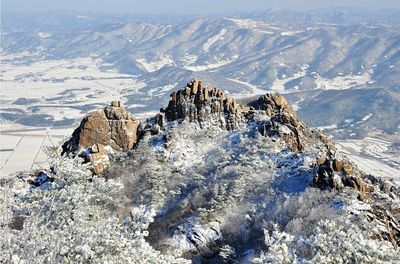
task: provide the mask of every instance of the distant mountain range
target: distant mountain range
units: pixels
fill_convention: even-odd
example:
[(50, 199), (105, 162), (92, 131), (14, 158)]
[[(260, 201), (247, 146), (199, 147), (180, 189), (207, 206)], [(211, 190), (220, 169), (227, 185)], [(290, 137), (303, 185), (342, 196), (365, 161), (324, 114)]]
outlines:
[[(59, 12), (48, 14), (7, 14), (2, 17), (2, 52), (6, 54), (29, 52), (29, 56), (24, 58), (22, 64), (31, 61), (70, 59), (89, 56), (103, 59), (102, 69), (117, 69), (121, 72), (136, 76), (146, 87), (139, 92), (150, 101), (153, 109), (143, 108), (138, 111), (156, 110), (168, 100), (167, 93), (149, 92), (171, 90), (189, 78), (200, 78), (226, 90), (235, 96), (257, 94), (271, 90), (286, 94), (299, 109), (300, 114), (311, 125), (340, 127), (354, 121), (352, 129), (345, 134), (361, 134), (361, 128), (368, 124), (367, 131), (371, 128), (393, 133), (399, 130), (400, 122), (399, 112), (400, 68), (400, 11), (392, 10), (372, 12), (355, 9), (335, 9), (298, 12), (276, 9), (261, 12), (208, 17), (188, 16), (175, 17), (165, 16), (111, 15), (89, 13), (82, 14)], [(140, 104), (139, 97), (132, 94), (125, 98), (131, 104)], [(369, 115), (373, 116), (368, 121), (356, 123)], [(371, 105), (384, 107), (363, 107), (366, 101)], [(11, 60), (5, 63), (16, 63)]]
[[(106, 24), (136, 22), (142, 22), (154, 24), (177, 24), (205, 16), (188, 14), (179, 16), (175, 15), (135, 14), (102, 13), (94, 12), (57, 11), (52, 12), (8, 13), (2, 13), (2, 31), (8, 32), (13, 31), (27, 32), (32, 31), (49, 31), (62, 29), (76, 31), (87, 29)], [(344, 25), (359, 24), (375, 24), (400, 25), (400, 10), (386, 9), (377, 11), (373, 11), (356, 8), (341, 8), (337, 8), (319, 9), (301, 12), (277, 8), (273, 8), (255, 12), (248, 12), (224, 14), (209, 16), (208, 17), (212, 18), (224, 16), (238, 18), (258, 20), (266, 22), (278, 23), (285, 23), (289, 25), (303, 25), (309, 23), (327, 23)]]

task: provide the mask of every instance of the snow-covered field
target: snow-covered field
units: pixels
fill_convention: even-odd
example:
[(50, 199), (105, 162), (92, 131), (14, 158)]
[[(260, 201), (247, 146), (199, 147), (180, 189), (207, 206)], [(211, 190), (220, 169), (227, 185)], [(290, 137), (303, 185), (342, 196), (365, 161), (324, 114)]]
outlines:
[(299, 78), (306, 76), (306, 70), (308, 69), (309, 65), (308, 66), (307, 64), (302, 66), (300, 71), (293, 74), (294, 75), (289, 76), (283, 75), (285, 76), (281, 76), (281, 78), (275, 74), (276, 78), (272, 85), (271, 89), (277, 92), (282, 93), (288, 92), (287, 90), (286, 92), (285, 85), (288, 83)]
[(373, 70), (371, 70), (371, 71), (363, 73), (355, 74), (356, 75), (351, 74), (349, 75), (339, 74), (337, 77), (330, 79), (325, 78), (317, 74), (314, 75), (316, 85), (316, 89), (320, 89), (325, 90), (331, 89), (340, 90), (347, 89), (358, 86), (368, 85), (373, 83), (375, 82), (371, 79), (372, 73), (373, 75)]
[(339, 73), (336, 77), (332, 78), (327, 78), (323, 77), (315, 72), (307, 73), (308, 66), (310, 65), (306, 64), (301, 66), (301, 71), (296, 72), (289, 76), (285, 75), (279, 76), (275, 72), (275, 79), (273, 82), (271, 89), (280, 93), (284, 93), (295, 92), (300, 86), (295, 86), (289, 89), (285, 86), (289, 83), (300, 78), (308, 76), (314, 78), (315, 88), (313, 89), (324, 90), (341, 90), (354, 88), (358, 87), (362, 87), (373, 84), (374, 82), (371, 77), (373, 73), (373, 69), (368, 72), (353, 74), (347, 74)]
[(122, 74), (116, 71), (102, 69), (103, 64), (101, 60), (90, 57), (67, 60), (52, 60), (36, 61), (31, 63), (15, 64), (6, 60), (2, 61), (1, 65), (2, 70), (0, 74), (1, 84), (0, 100), (2, 104), (1, 107), (2, 112), (9, 112), (9, 109), (13, 109), (17, 108), (26, 113), (32, 112), (33, 107), (35, 114), (44, 114), (49, 115), (56, 120), (64, 118), (74, 119), (79, 118), (86, 113), (85, 106), (92, 105), (104, 104), (114, 100), (120, 100), (124, 101), (124, 96), (129, 90), (129, 93), (136, 92), (145, 87), (147, 84), (139, 82), (135, 76), (126, 74)]
[(154, 61), (148, 61), (145, 59), (138, 59), (137, 62), (139, 62), (142, 66), (143, 68), (149, 72), (153, 72), (158, 70), (167, 65), (169, 65), (173, 64), (174, 61), (168, 56), (161, 56), (158, 60)]
[(387, 141), (375, 138), (368, 137), (362, 140), (346, 140), (336, 141), (338, 148), (354, 162), (356, 163), (359, 169), (367, 173), (384, 178), (389, 180), (393, 180), (400, 184), (400, 155), (398, 152), (390, 151), (391, 143)]
[(0, 178), (4, 178), (14, 174), (20, 171), (26, 171), (28, 170), (46, 168), (48, 164), (46, 149), (50, 147), (55, 147), (72, 134), (74, 128), (49, 129), (51, 128), (35, 128), (12, 124), (2, 124), (0, 142)]

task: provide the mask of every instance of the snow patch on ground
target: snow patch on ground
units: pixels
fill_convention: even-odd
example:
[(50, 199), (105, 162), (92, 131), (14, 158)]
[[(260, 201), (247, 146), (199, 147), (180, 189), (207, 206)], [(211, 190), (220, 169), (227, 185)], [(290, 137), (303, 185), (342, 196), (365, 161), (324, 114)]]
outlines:
[(206, 43), (203, 44), (203, 50), (207, 52), (208, 52), (210, 47), (218, 41), (220, 40), (224, 40), (224, 35), (225, 35), (227, 31), (226, 29), (222, 29), (218, 34), (208, 39)]
[(371, 118), (373, 115), (374, 114), (370, 113), (369, 114), (362, 118), (361, 121), (362, 122), (364, 122)]
[(234, 82), (245, 86), (251, 89), (251, 91), (250, 93), (238, 94), (233, 94), (232, 96), (237, 99), (254, 95), (263, 95), (267, 93), (267, 91), (259, 88), (257, 86), (247, 82), (241, 81), (236, 79), (226, 78), (227, 79)]
[(271, 35), (275, 34), (275, 32), (266, 30), (257, 30), (257, 32), (266, 34)]
[(147, 106), (148, 105), (140, 104), (129, 104), (131, 105), (126, 105), (127, 108), (142, 108)]
[(184, 67), (185, 69), (196, 72), (203, 71), (207, 70), (212, 69), (218, 68), (229, 64), (232, 63), (238, 59), (239, 57), (237, 54), (235, 57), (234, 55), (231, 59), (225, 60), (217, 60), (217, 62), (203, 65), (187, 66)]
[(281, 93), (285, 93), (289, 91), (285, 89), (285, 84), (287, 84), (289, 82), (305, 76), (306, 74), (306, 70), (308, 69), (309, 65), (306, 64), (301, 66), (301, 70), (295, 73), (291, 76), (282, 75), (280, 79), (279, 78), (277, 75), (279, 74), (275, 71), (275, 78), (276, 78), (272, 85), (271, 90)]
[(47, 38), (51, 37), (53, 35), (51, 33), (47, 32), (39, 32), (38, 35), (39, 37), (44, 39)]
[(180, 60), (183, 62), (184, 62), (185, 65), (191, 65), (195, 63), (197, 61), (198, 57), (199, 56), (193, 55), (186, 55), (182, 57), (181, 58)]
[(160, 96), (166, 93), (171, 91), (173, 89), (178, 85), (178, 83), (174, 83), (174, 84), (167, 85), (165, 86), (159, 87), (152, 89), (149, 90), (148, 93), (149, 96)]
[(337, 127), (337, 125), (335, 124), (331, 124), (333, 125), (323, 126), (318, 127), (319, 129), (324, 130), (336, 129)]
[(168, 56), (166, 55), (162, 55), (158, 60), (152, 61), (148, 61), (145, 59), (138, 59), (136, 60), (145, 70), (149, 72), (153, 72), (158, 70), (162, 68), (167, 65), (171, 65), (175, 62)]
[(340, 75), (334, 78), (330, 79), (325, 78), (317, 74), (314, 75), (316, 87), (316, 89), (328, 90), (331, 89), (340, 90), (349, 89), (353, 87), (358, 86), (369, 84), (371, 84), (374, 82), (371, 78), (372, 72), (370, 71), (371, 72), (366, 72), (362, 74), (355, 75), (351, 74), (347, 75)]
[(289, 31), (281, 32), (281, 36), (292, 36), (303, 32), (305, 31), (301, 31), (300, 30), (296, 31)]

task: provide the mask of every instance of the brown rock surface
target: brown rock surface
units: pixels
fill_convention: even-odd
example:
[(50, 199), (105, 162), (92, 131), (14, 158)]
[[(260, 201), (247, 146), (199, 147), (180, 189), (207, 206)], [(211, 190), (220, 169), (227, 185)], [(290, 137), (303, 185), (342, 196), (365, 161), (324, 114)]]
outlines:
[(400, 224), (391, 213), (382, 206), (378, 204), (372, 206), (372, 214), (374, 218), (380, 222), (386, 227), (387, 231), (387, 233), (383, 233), (379, 234), (380, 238), (385, 240), (390, 241), (393, 245), (400, 246)]
[(19, 230), (23, 230), (24, 226), (24, 224), (25, 218), (22, 216), (16, 216), (16, 218), (15, 216), (9, 224), (8, 222), (8, 225), (10, 229)]
[(281, 95), (277, 95), (277, 96), (273, 98), (275, 102), (275, 103), (278, 107), (283, 108), (288, 104), (286, 99), (282, 96)]
[(113, 101), (110, 106), (105, 107), (104, 109), (93, 112), (85, 116), (80, 125), (73, 133), (71, 139), (63, 144), (63, 153), (74, 152), (88, 148), (97, 143), (111, 146), (114, 150), (121, 151), (127, 151), (133, 147), (137, 140), (137, 130), (139, 123), (133, 116), (131, 113), (127, 112), (119, 101)]
[(341, 172), (343, 169), (343, 161), (339, 160), (334, 159), (336, 160), (333, 161), (333, 169), (338, 172)]
[(78, 155), (83, 158), (84, 158), (85, 162), (91, 164), (91, 168), (92, 172), (96, 175), (102, 175), (106, 173), (110, 165), (110, 159), (104, 145), (99, 143), (97, 143), (83, 151)]

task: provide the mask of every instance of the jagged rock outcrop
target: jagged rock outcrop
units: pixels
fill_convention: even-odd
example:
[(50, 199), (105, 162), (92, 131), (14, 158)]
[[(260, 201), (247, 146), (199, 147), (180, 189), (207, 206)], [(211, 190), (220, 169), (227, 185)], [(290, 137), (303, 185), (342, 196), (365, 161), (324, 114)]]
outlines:
[(294, 114), (294, 110), (289, 106), (287, 101), (282, 95), (276, 94), (267, 94), (260, 97), (259, 97), (258, 101), (258, 105), (259, 109), (265, 110), (268, 116), (271, 117), (273, 113), (280, 112), (284, 112), (282, 111), (288, 112), (292, 114)]
[(260, 133), (266, 136), (273, 137), (277, 136), (286, 142), (292, 151), (301, 151), (306, 143), (308, 137), (310, 137), (312, 132), (302, 121), (298, 119), (295, 110), (289, 105), (287, 101), (282, 95), (270, 93), (262, 96), (255, 102), (249, 103), (257, 109), (265, 111), (265, 113), (271, 120), (262, 123), (259, 129)]
[(97, 143), (107, 146), (111, 146), (114, 150), (121, 151), (127, 151), (133, 147), (137, 140), (137, 130), (139, 123), (132, 114), (125, 110), (120, 101), (114, 101), (102, 110), (95, 111), (85, 116), (80, 125), (73, 133), (71, 138), (62, 145), (63, 153), (76, 152), (83, 149), (87, 149)]
[[(365, 182), (360, 176), (355, 173), (357, 171), (354, 167), (348, 160), (326, 159), (321, 164), (321, 160), (319, 160), (318, 168), (316, 176), (314, 179), (314, 183), (319, 187), (323, 189), (328, 188), (340, 191), (346, 186), (353, 188), (362, 193), (369, 193), (374, 191), (374, 188)], [(360, 197), (366, 197), (364, 195)]]
[(138, 128), (138, 138), (137, 140), (139, 141), (144, 137), (147, 135), (155, 135), (159, 134), (166, 124), (166, 122), (165, 113), (158, 113), (157, 115), (151, 118), (148, 118), (145, 122), (141, 122)]
[(370, 211), (368, 216), (372, 219), (374, 219), (381, 223), (382, 225), (386, 227), (387, 232), (384, 232), (376, 235), (375, 239), (384, 240), (390, 241), (393, 245), (400, 246), (400, 222), (396, 219), (395, 214), (396, 216), (395, 212), (391, 212), (382, 206), (378, 204), (375, 204)]
[(219, 124), (220, 127), (225, 128), (229, 130), (238, 128), (243, 119), (242, 113), (248, 109), (236, 102), (233, 98), (225, 96), (224, 92), (217, 88), (211, 88), (204, 86), (202, 81), (195, 80), (186, 84), (188, 86), (171, 94), (171, 99), (166, 109), (161, 109), (165, 114), (166, 119), (169, 121), (186, 119), (192, 122), (197, 122), (202, 126), (210, 122)]
[(319, 130), (307, 127), (297, 116), (295, 110), (291, 107), (283, 96), (278, 94), (267, 94), (260, 97), (256, 102), (251, 102), (253, 106), (266, 112), (266, 115), (270, 117), (270, 122), (263, 122), (259, 129), (261, 134), (271, 137), (277, 136), (286, 142), (292, 151), (301, 151), (309, 144), (314, 141), (322, 143), (325, 150), (321, 157), (316, 161), (317, 171), (314, 181), (315, 185), (322, 189), (329, 188), (340, 191), (346, 186), (351, 187), (362, 193), (361, 198), (366, 197), (366, 193), (373, 192), (373, 187), (368, 184), (358, 175), (357, 170), (352, 163), (347, 160), (337, 158), (338, 152), (331, 139), (326, 136)]
[(202, 125), (213, 124), (229, 130), (238, 129), (243, 122), (254, 121), (254, 114), (257, 113), (264, 117), (258, 120), (258, 130), (262, 135), (283, 140), (293, 152), (301, 151), (312, 141), (322, 142), (326, 150), (316, 162), (317, 171), (314, 181), (315, 186), (324, 189), (329, 188), (340, 191), (346, 186), (354, 188), (361, 193), (360, 199), (368, 200), (366, 193), (374, 192), (373, 187), (365, 182), (356, 172), (358, 171), (349, 161), (336, 158), (337, 151), (332, 141), (319, 130), (307, 127), (297, 116), (296, 112), (282, 95), (275, 93), (268, 93), (245, 106), (239, 103), (231, 97), (227, 97), (221, 89), (204, 86), (202, 81), (196, 80), (187, 83), (186, 87), (172, 94), (167, 109), (161, 109), (159, 114), (143, 123), (136, 121), (132, 114), (126, 111), (119, 101), (114, 101), (102, 110), (90, 113), (82, 121), (80, 127), (75, 130), (70, 140), (64, 143), (62, 152), (72, 152), (88, 148), (88, 160), (93, 164), (95, 174), (104, 172), (107, 166), (108, 159), (105, 158), (104, 146), (110, 145), (116, 151), (129, 151), (138, 140), (146, 134), (154, 135), (160, 133), (168, 121), (181, 120), (187, 120)]

